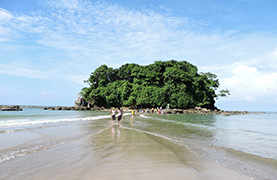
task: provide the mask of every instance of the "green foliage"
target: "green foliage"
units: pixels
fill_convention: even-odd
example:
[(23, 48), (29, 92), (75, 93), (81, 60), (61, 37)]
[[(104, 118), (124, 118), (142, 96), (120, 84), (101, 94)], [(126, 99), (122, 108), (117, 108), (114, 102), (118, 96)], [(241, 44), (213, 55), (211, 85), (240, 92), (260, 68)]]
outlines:
[(220, 90), (219, 94), (217, 94), (217, 97), (225, 97), (229, 95), (230, 95), (230, 91), (226, 89), (222, 89), (224, 90)]
[(185, 61), (178, 61), (172, 60), (170, 61), (157, 61), (153, 64), (143, 66), (136, 64), (126, 64), (117, 69), (110, 68), (105, 65), (103, 65), (96, 69), (85, 82), (89, 84), (89, 87), (84, 87), (80, 93), (87, 101), (95, 102), (93, 103), (98, 106), (111, 107), (125, 106), (138, 107), (154, 107), (161, 106), (165, 107), (169, 103), (171, 108), (190, 108), (198, 106), (214, 109), (215, 100), (213, 100), (219, 96), (225, 96), (229, 94), (229, 90), (222, 90), (219, 95), (215, 95), (215, 91), (219, 86), (219, 82), (216, 75), (209, 72), (207, 73), (198, 73), (197, 67)]

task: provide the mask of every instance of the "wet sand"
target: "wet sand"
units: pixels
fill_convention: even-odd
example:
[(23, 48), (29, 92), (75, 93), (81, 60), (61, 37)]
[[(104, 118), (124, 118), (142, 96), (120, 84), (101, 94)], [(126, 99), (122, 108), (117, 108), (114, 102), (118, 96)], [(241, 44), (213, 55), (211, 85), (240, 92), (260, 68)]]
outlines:
[(167, 179), (182, 180), (186, 179), (191, 180), (238, 180), (251, 179), (242, 175), (231, 169), (222, 166), (212, 160), (200, 157), (181, 146), (162, 138), (128, 129), (118, 127), (118, 125), (114, 125), (105, 129), (99, 133), (92, 134), (88, 134), (80, 138), (34, 153), (30, 154), (0, 163), (0, 179), (66, 179), (71, 180), (76, 179), (117, 180), (133, 179), (138, 180)]

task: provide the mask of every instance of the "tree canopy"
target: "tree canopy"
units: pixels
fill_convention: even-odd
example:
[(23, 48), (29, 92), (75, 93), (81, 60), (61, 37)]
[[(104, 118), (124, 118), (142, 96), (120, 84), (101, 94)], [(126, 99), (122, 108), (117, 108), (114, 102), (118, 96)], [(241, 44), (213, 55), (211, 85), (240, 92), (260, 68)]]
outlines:
[(185, 61), (178, 61), (172, 60), (170, 61), (157, 61), (153, 64), (144, 66), (132, 63), (133, 64), (125, 64), (118, 68), (114, 69), (105, 65), (102, 65), (92, 72), (88, 80), (84, 81), (90, 86), (84, 87), (80, 93), (85, 99), (100, 107), (118, 107), (123, 106), (148, 108), (155, 107), (166, 107), (169, 103), (171, 108), (191, 108), (197, 106), (214, 109), (215, 99), (219, 96), (225, 96), (229, 94), (229, 90), (222, 90), (218, 96), (215, 92), (219, 85), (219, 81), (216, 75), (211, 73), (198, 73), (197, 67)]

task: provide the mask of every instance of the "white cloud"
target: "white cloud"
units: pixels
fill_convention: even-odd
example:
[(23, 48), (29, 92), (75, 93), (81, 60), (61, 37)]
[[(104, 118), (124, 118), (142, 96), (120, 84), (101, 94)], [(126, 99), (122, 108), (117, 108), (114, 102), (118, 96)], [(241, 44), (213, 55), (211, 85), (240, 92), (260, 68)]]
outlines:
[(271, 96), (276, 97), (277, 95), (277, 73), (273, 72), (274, 73), (270, 73), (259, 71), (256, 67), (244, 65), (237, 65), (229, 69), (229, 73), (233, 76), (220, 79), (221, 85), (221, 86), (230, 90), (231, 91), (231, 95), (229, 99), (227, 100), (236, 101), (254, 101), (264, 97)]
[[(8, 38), (6, 38), (0, 37), (0, 42), (3, 42), (8, 41)], [(1, 29), (0, 32), (1, 34)]]
[(66, 78), (70, 81), (71, 81), (77, 84), (84, 85), (85, 85), (84, 80), (87, 80), (88, 79), (88, 75), (68, 75)]
[(277, 47), (274, 52), (272, 54), (277, 60)]
[[(243, 37), (236, 30), (216, 31), (204, 32), (197, 29), (202, 29), (203, 23), (186, 17), (178, 17), (173, 15), (147, 9), (135, 10), (126, 9), (115, 4), (111, 4), (103, 2), (96, 2), (72, 0), (67, 1), (61, 0), (59, 1), (49, 1), (50, 8), (46, 7), (44, 11), (38, 11), (31, 15), (20, 15), (14, 14), (10, 27), (30, 34), (34, 41), (45, 46), (63, 51), (73, 59), (88, 66), (88, 58), (97, 66), (102, 64), (103, 60), (113, 64), (120, 60), (121, 64), (131, 61), (144, 64), (153, 62), (155, 60), (166, 60), (170, 59), (187, 60), (197, 65), (209, 65), (223, 61), (221, 60), (232, 62), (238, 61), (247, 56), (251, 58), (255, 57), (255, 53), (260, 53), (261, 50), (256, 51), (260, 45), (252, 42), (258, 41), (262, 44), (261, 40), (265, 41), (270, 44), (264, 36), (255, 34)], [(271, 45), (266, 46), (262, 45), (266, 48)], [(274, 38), (270, 38), (275, 42)]]
[(243, 100), (245, 101), (249, 101), (249, 102), (253, 101), (253, 98), (249, 96), (245, 96)]
[(182, 59), (186, 58), (192, 54), (200, 52), (199, 46), (208, 49), (205, 51), (209, 52), (209, 47), (228, 41), (228, 37), (231, 33), (212, 33), (206, 34), (195, 31), (192, 29), (203, 23), (184, 17), (178, 17), (171, 15), (152, 11), (148, 9), (132, 11), (113, 4), (84, 2), (72, 0), (74, 1), (50, 1), (51, 8), (46, 11), (38, 12), (34, 16), (24, 15), (15, 15), (10, 26), (21, 31), (31, 34), (37, 38), (36, 42), (49, 47), (65, 51), (72, 56), (81, 56), (85, 58), (89, 58), (93, 57), (94, 62), (100, 64), (103, 59), (114, 63), (120, 59), (124, 62), (132, 60), (138, 61), (143, 59), (149, 63), (159, 59)]
[(40, 94), (43, 96), (48, 96), (50, 93), (46, 91), (44, 91)]
[(11, 18), (12, 20), (12, 14), (9, 12), (1, 8), (0, 9), (0, 42), (3, 42), (8, 40), (8, 38), (6, 36), (10, 33), (11, 29), (10, 27), (7, 27), (7, 23), (8, 25)]
[(12, 14), (8, 11), (4, 9), (0, 8), (0, 21), (6, 21), (6, 22), (10, 20), (12, 18)]
[(231, 93), (231, 96), (224, 98), (219, 99), (220, 102), (240, 102), (244, 101), (249, 102), (256, 102), (267, 99), (267, 101), (273, 101), (277, 95), (277, 49), (273, 46), (275, 48), (268, 49), (261, 54), (255, 55), (255, 58), (246, 58), (249, 56), (244, 56), (245, 59), (242, 61), (237, 61), (233, 63), (227, 63), (217, 64), (213, 66), (200, 66), (200, 70), (203, 72), (209, 71), (213, 73), (217, 74), (220, 82), (220, 89), (229, 89)]
[(29, 78), (42, 79), (47, 79), (48, 77), (45, 73), (37, 70), (24, 67), (19, 67), (18, 65), (4, 64), (0, 64), (0, 74), (14, 76), (25, 77)]

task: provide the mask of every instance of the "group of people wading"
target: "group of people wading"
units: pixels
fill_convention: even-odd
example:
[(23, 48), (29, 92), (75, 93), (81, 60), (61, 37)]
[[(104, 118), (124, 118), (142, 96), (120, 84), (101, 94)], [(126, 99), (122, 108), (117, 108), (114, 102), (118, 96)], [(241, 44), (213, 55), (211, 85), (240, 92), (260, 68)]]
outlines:
[(117, 115), (118, 121), (118, 123), (122, 123), (121, 122), (123, 115), (123, 111), (119, 108), (118, 108), (117, 112), (115, 108), (112, 108), (111, 111), (111, 120), (116, 121), (116, 113), (118, 116)]
[[(120, 125), (122, 120), (123, 114), (123, 109), (122, 111), (119, 107), (117, 110), (114, 108), (112, 108), (111, 111), (111, 120), (115, 122), (116, 120), (116, 116), (117, 114), (118, 122)], [(131, 117), (133, 118), (135, 113), (134, 109), (133, 111), (132, 109)]]

